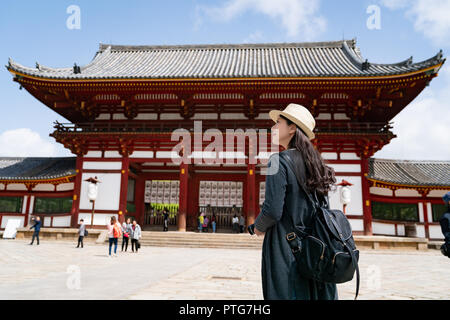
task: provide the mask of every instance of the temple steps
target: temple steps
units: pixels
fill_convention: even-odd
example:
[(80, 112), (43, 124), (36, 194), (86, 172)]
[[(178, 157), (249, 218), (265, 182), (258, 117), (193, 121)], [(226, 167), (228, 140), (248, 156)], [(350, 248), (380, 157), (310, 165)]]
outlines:
[(263, 238), (246, 234), (209, 233), (185, 232), (161, 232), (143, 231), (140, 242), (142, 246), (174, 247), (209, 248), (243, 249), (261, 249), (262, 247)]

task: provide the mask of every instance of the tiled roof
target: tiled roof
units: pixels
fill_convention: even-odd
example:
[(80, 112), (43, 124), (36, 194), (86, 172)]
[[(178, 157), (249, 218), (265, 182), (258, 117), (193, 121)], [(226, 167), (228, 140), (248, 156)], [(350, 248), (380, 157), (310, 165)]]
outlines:
[(54, 79), (129, 79), (133, 78), (158, 79), (242, 78), (336, 77), (349, 76), (354, 77), (391, 75), (402, 74), (427, 68), (445, 61), (442, 57), (442, 51), (430, 59), (412, 64), (412, 57), (401, 62), (392, 64), (365, 63), (354, 39), (328, 42), (281, 43), (247, 44), (196, 45), (148, 46), (130, 46), (101, 44), (98, 52), (90, 63), (80, 68), (81, 73), (74, 73), (74, 68), (51, 68), (36, 63), (36, 69), (23, 66), (10, 59), (7, 68), (12, 72), (16, 72), (31, 76)]
[(0, 180), (39, 180), (59, 178), (75, 174), (76, 157), (45, 158), (43, 157), (0, 157)]
[(370, 178), (388, 183), (421, 186), (439, 186), (450, 187), (450, 161), (432, 161), (426, 160), (418, 161), (369, 158), (369, 169), (368, 178)]

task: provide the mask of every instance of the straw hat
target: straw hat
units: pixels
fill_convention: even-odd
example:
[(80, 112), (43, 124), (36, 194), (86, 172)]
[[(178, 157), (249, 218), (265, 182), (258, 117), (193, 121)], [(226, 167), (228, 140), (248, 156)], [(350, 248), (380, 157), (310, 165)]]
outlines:
[(313, 132), (316, 123), (314, 118), (307, 108), (301, 105), (297, 104), (291, 103), (282, 111), (278, 110), (270, 110), (269, 115), (275, 123), (280, 115), (282, 115), (290, 120), (294, 123), (307, 135), (310, 140), (314, 139), (315, 135)]

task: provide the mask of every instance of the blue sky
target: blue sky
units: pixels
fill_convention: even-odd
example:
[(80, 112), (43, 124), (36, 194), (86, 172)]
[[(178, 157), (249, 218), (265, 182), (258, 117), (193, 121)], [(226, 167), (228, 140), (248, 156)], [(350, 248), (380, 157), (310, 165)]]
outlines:
[[(96, 53), (99, 43), (160, 45), (169, 44), (255, 43), (276, 42), (329, 41), (355, 38), (363, 56), (371, 62), (390, 63), (401, 61), (412, 55), (415, 62), (430, 58), (442, 48), (445, 58), (450, 50), (450, 20), (447, 15), (450, 10), (450, 0), (381, 0), (367, 1), (347, 0), (343, 1), (293, 0), (240, 0), (218, 1), (193, 0), (179, 1), (105, 1), (101, 0), (91, 1), (35, 1), (3, 0), (0, 15), (0, 62), (6, 65), (9, 57), (24, 65), (33, 67), (36, 62), (53, 67), (70, 67), (76, 62), (79, 66), (89, 63)], [(448, 60), (439, 74), (423, 92), (394, 119), (394, 132), (398, 137), (376, 154), (376, 158), (450, 160), (450, 150), (445, 139), (449, 136), (450, 69)], [(55, 120), (66, 121), (43, 105), (15, 83), (6, 68), (0, 68), (1, 111), (0, 122), (0, 156), (68, 156), (72, 154), (48, 136)], [(79, 5), (81, 16), (80, 29), (67, 29), (66, 22), (70, 15), (66, 11), (70, 5)], [(369, 29), (367, 22), (374, 13), (366, 11), (374, 6), (379, 10), (379, 29)]]

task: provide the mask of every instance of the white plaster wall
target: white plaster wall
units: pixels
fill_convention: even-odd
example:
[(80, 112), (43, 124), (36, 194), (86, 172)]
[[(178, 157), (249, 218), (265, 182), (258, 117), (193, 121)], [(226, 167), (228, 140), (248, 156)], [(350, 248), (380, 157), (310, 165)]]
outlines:
[(128, 157), (133, 158), (153, 158), (154, 154), (154, 152), (152, 151), (135, 151)]
[(51, 227), (51, 217), (44, 217), (43, 226), (46, 227)]
[(372, 228), (373, 234), (395, 235), (395, 225), (393, 224), (384, 223), (376, 222), (372, 222)]
[[(346, 214), (357, 215), (363, 215), (362, 187), (361, 182), (361, 177), (355, 176), (335, 176), (338, 183), (343, 179), (344, 179), (353, 184), (353, 185), (349, 187), (351, 191), (351, 199), (350, 203), (346, 206)], [(343, 206), (340, 200), (340, 191), (341, 187), (339, 185), (334, 192), (330, 191), (328, 195), (329, 196), (330, 208), (335, 209), (343, 210)]]
[(102, 152), (100, 151), (88, 151), (86, 155), (85, 154), (84, 158), (90, 158), (88, 157), (95, 158), (101, 158), (102, 156)]
[(22, 207), (22, 213), (24, 214), (26, 213), (27, 201), (28, 197), (26, 194), (23, 198)]
[(348, 220), (350, 223), (353, 232), (354, 231), (364, 231), (364, 224), (363, 219), (348, 219)]
[(104, 153), (104, 157), (107, 158), (122, 158), (122, 157), (118, 151), (105, 151)]
[(122, 113), (114, 113), (113, 116), (113, 120), (127, 120), (126, 116)]
[(57, 185), (57, 191), (66, 191), (73, 190), (74, 188), (74, 183), (65, 183)]
[(178, 113), (161, 113), (160, 118), (160, 120), (183, 120), (184, 118)]
[(254, 118), (257, 120), (263, 120), (270, 119), (270, 117), (268, 113), (261, 113), (256, 117)]
[(342, 152), (341, 154), (340, 152), (340, 158), (343, 160), (360, 160), (360, 157), (356, 155), (357, 154), (353, 152), (351, 153)]
[(91, 161), (87, 161), (83, 162), (83, 169), (111, 170), (121, 170), (122, 168), (122, 162), (120, 161), (104, 161), (98, 162), (100, 161), (95, 161), (89, 162)]
[(80, 220), (83, 219), (85, 224), (87, 225), (91, 225), (92, 220), (91, 222), (92, 215), (89, 213), (79, 213), (78, 218), (78, 222), (77, 220), (78, 224)]
[(102, 113), (104, 114), (99, 114), (96, 118), (96, 120), (110, 120), (110, 114), (108, 113)]
[(34, 205), (34, 201), (35, 197), (33, 196), (30, 197), (30, 201), (29, 212), (30, 214), (33, 213)]
[(395, 190), (395, 195), (401, 197), (418, 197), (422, 196), (415, 190), (411, 189), (399, 189)]
[(118, 219), (118, 214), (116, 214), (110, 213), (112, 214), (94, 214), (93, 223), (93, 225), (106, 225), (111, 222), (110, 221), (111, 217), (114, 216)]
[(429, 235), (431, 239), (437, 239), (444, 240), (445, 238), (442, 232), (440, 225), (430, 225), (429, 228)]
[(397, 235), (400, 236), (405, 236), (405, 226), (403, 224), (399, 224), (398, 226), (397, 224)]
[(419, 202), (418, 205), (419, 220), (420, 222), (424, 222), (424, 216), (423, 203), (421, 202)]
[(442, 201), (442, 196), (449, 191), (450, 191), (450, 190), (446, 189), (448, 190), (442, 189), (435, 189), (437, 190), (432, 190), (428, 193), (427, 197), (439, 197)]
[(4, 216), (2, 217), (1, 228), (6, 228), (7, 223), (9, 219), (21, 220), (20, 226), (18, 227), (24, 227), (24, 216)]
[(319, 113), (317, 117), (314, 119), (319, 120), (331, 120), (332, 116), (332, 114), (330, 113)]
[(1, 183), (0, 184), (0, 190), (4, 190), (5, 189), (5, 185)]
[(333, 152), (325, 152), (321, 153), (321, 154), (323, 158), (323, 159), (332, 160), (336, 160), (337, 158), (337, 153)]
[(15, 183), (17, 184), (8, 184), (7, 187), (8, 192), (9, 190), (14, 191), (27, 191), (27, 189), (25, 185), (23, 184), (19, 184)]
[(421, 237), (424, 238), (425, 236), (425, 226), (423, 225), (417, 225), (417, 237)]
[(334, 119), (337, 120), (350, 120), (349, 116), (348, 118), (347, 115), (344, 113), (334, 113)]
[(139, 113), (135, 118), (135, 120), (156, 120), (157, 118), (157, 113)]
[(87, 194), (89, 182), (83, 180), (85, 180), (92, 176), (97, 176), (101, 182), (98, 187), (98, 196), (95, 205), (95, 209), (100, 210), (118, 210), (119, 208), (120, 195), (121, 173), (84, 173), (82, 176), (82, 182), (80, 196), (80, 209), (92, 209), (92, 204), (89, 200)]
[(53, 227), (70, 227), (71, 220), (71, 216), (69, 216), (55, 217), (57, 216), (53, 217)]
[(53, 184), (38, 184), (38, 186), (37, 184), (33, 190), (34, 191), (54, 191), (55, 187)]
[(328, 166), (332, 167), (335, 171), (336, 173), (341, 172), (361, 172), (361, 168), (360, 164), (328, 164)]
[(432, 215), (432, 207), (430, 202), (427, 202), (426, 204), (427, 208), (427, 212), (428, 222), (433, 222)]
[(393, 196), (393, 191), (391, 189), (378, 187), (370, 187), (369, 190), (370, 194), (380, 195), (387, 196)]
[(168, 151), (157, 151), (156, 154), (156, 158), (172, 158), (181, 159), (181, 158), (176, 152)]
[(239, 120), (244, 120), (248, 118), (242, 113), (224, 113), (220, 114), (220, 116), (221, 119), (226, 119), (230, 120), (234, 119)]
[(192, 120), (210, 120), (208, 119), (214, 120), (218, 119), (218, 114), (216, 113), (198, 113), (191, 117)]

